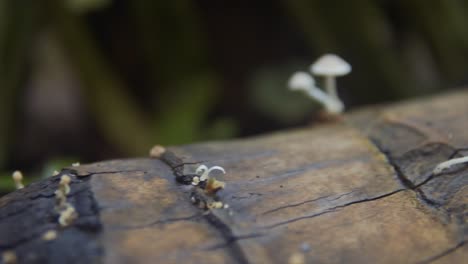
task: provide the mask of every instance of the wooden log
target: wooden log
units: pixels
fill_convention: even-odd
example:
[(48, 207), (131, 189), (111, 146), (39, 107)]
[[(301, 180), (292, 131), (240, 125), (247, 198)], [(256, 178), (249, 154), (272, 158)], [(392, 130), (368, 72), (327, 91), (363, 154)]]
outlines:
[[(464, 91), (391, 105), (370, 107), (347, 114), (339, 121), (257, 137), (221, 142), (212, 142), (168, 148), (159, 159), (142, 158), (107, 161), (63, 169), (61, 174), (30, 185), (0, 198), (0, 247), (4, 264), (15, 256), (18, 263), (346, 263), (464, 263), (468, 257), (467, 236), (468, 166), (457, 166), (435, 177), (431, 172), (435, 165), (463, 152), (468, 145), (468, 91)], [(71, 225), (62, 228), (57, 222), (54, 193), (63, 174), (71, 175), (72, 180), (67, 201), (75, 207), (79, 216)], [(213, 176), (226, 183), (225, 188), (214, 195), (207, 194), (202, 185), (191, 185), (197, 166), (223, 166), (227, 173)], [(209, 209), (211, 202), (222, 202), (229, 208)], [(55, 239), (43, 235), (50, 230), (57, 232)]]

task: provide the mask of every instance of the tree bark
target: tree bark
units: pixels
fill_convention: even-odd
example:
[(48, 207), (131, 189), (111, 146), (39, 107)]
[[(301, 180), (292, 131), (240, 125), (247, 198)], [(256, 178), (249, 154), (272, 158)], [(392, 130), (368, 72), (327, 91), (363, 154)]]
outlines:
[[(30, 185), (0, 198), (0, 251), (14, 253), (18, 263), (346, 263), (462, 263), (468, 258), (467, 235), (468, 167), (461, 164), (435, 177), (431, 172), (435, 165), (455, 155), (468, 155), (463, 149), (468, 147), (468, 91), (463, 91), (390, 105), (370, 107), (346, 114), (341, 120), (263, 136), (222, 142), (212, 142), (168, 148), (160, 159), (143, 158), (106, 161), (63, 169), (61, 174)], [(72, 176), (71, 190), (68, 199), (80, 216), (68, 227), (59, 227), (54, 206), (54, 192), (63, 173)], [(225, 188), (214, 195), (207, 194), (202, 188), (205, 184), (191, 185), (196, 168), (201, 164), (224, 167), (226, 174), (211, 175), (226, 183)], [(216, 200), (226, 204), (229, 208), (211, 209), (205, 208)], [(42, 235), (49, 230), (56, 230), (57, 238), (46, 241)]]

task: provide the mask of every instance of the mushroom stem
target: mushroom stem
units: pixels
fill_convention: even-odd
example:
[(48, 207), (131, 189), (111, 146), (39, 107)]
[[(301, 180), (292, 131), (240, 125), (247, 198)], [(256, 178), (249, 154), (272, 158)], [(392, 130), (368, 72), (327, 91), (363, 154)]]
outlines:
[(339, 100), (339, 99), (336, 86), (336, 78), (333, 76), (325, 76), (325, 89), (328, 94), (333, 98)]
[(320, 102), (324, 105), (328, 112), (333, 113), (340, 113), (343, 111), (344, 107), (343, 103), (338, 99), (332, 97), (321, 90), (315, 87), (311, 87), (307, 90), (307, 94), (311, 97)]

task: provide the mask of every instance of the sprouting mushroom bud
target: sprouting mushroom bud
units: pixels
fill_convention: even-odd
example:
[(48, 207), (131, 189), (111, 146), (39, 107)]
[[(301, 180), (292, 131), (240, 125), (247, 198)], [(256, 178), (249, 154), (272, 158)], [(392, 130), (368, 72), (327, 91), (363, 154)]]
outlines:
[(335, 78), (341, 76), (346, 75), (351, 72), (351, 67), (348, 63), (338, 56), (334, 54), (326, 54), (321, 56), (318, 60), (311, 65), (310, 69), (313, 74), (319, 76), (323, 76), (325, 79), (325, 89), (330, 96), (338, 101), (339, 99), (336, 88), (336, 82)]
[(76, 163), (72, 163), (72, 167), (76, 167), (80, 166), (80, 162), (74, 162)]
[(2, 262), (6, 264), (13, 264), (17, 263), (17, 257), (14, 251), (8, 250), (9, 251), (4, 251), (2, 254)]
[(54, 230), (50, 230), (46, 232), (42, 235), (42, 239), (46, 241), (48, 241), (55, 240), (57, 237), (57, 232)]
[(58, 221), (61, 226), (64, 227), (70, 225), (78, 216), (78, 215), (75, 209), (72, 205), (68, 204), (65, 210), (61, 211), (59, 217)]
[(214, 194), (218, 191), (224, 188), (226, 184), (224, 182), (216, 180), (215, 178), (209, 178), (206, 185), (205, 191), (209, 194)]
[(60, 213), (63, 210), (68, 206), (67, 200), (67, 196), (70, 192), (70, 188), (69, 183), (70, 185), (71, 180), (70, 176), (66, 175), (63, 175), (60, 179), (59, 185), (57, 190), (55, 192), (55, 210)]
[(55, 170), (54, 169), (52, 176), (56, 176), (59, 175), (59, 171)]
[(164, 154), (166, 150), (163, 146), (159, 145), (156, 145), (151, 148), (150, 153), (149, 153), (151, 158), (159, 158)]
[(304, 254), (299, 252), (294, 252), (290, 257), (288, 261), (288, 264), (305, 264), (305, 256)]
[(210, 209), (219, 209), (223, 207), (223, 203), (218, 201), (216, 202), (209, 203), (207, 207)]
[(288, 83), (289, 88), (294, 91), (302, 91), (306, 93), (310, 97), (324, 106), (328, 113), (341, 113), (345, 107), (341, 101), (334, 98), (321, 90), (315, 86), (315, 81), (311, 75), (305, 72), (296, 72), (290, 79)]
[(13, 172), (12, 177), (15, 183), (16, 189), (20, 189), (24, 188), (24, 185), (22, 183), (23, 176), (21, 172), (17, 170), (18, 171), (14, 171), (14, 174)]
[(198, 176), (194, 176), (196, 177), (193, 177), (192, 181), (192, 185), (198, 185), (200, 181), (200, 178)]
[(449, 168), (455, 165), (468, 162), (468, 156), (463, 156), (465, 157), (456, 158), (448, 160), (439, 164), (434, 168), (433, 173), (434, 174), (439, 174), (444, 170)]
[(70, 188), (69, 183), (70, 185), (71, 180), (70, 176), (66, 175), (63, 175), (61, 178), (59, 185), (59, 189), (62, 191), (65, 196), (69, 194), (70, 192)]

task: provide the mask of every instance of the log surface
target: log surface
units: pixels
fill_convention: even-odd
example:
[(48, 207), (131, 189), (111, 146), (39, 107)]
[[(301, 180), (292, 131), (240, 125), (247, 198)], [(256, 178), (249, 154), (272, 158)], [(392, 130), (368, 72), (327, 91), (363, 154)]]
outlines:
[[(0, 198), (0, 251), (15, 252), (18, 263), (305, 263), (463, 263), (468, 257), (467, 236), (468, 166), (457, 166), (438, 176), (431, 173), (435, 165), (455, 155), (467, 155), (468, 139), (468, 91), (459, 92), (386, 106), (377, 106), (346, 114), (343, 120), (306, 128), (251, 138), (222, 142), (213, 142), (169, 148), (160, 159), (146, 158), (106, 161), (65, 169), (60, 173), (72, 175), (71, 193), (68, 199), (77, 209), (80, 217), (70, 226), (60, 229), (54, 209), (54, 195), (60, 175), (33, 184)], [(199, 164), (223, 166), (228, 174), (214, 176), (227, 184), (215, 197), (207, 195), (197, 187), (188, 184)], [(201, 209), (200, 204), (216, 199), (230, 206), (226, 209)], [(56, 240), (47, 241), (41, 236), (48, 230), (57, 230)]]

